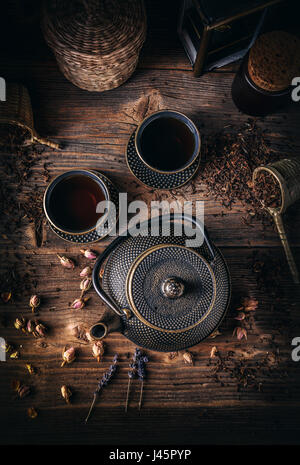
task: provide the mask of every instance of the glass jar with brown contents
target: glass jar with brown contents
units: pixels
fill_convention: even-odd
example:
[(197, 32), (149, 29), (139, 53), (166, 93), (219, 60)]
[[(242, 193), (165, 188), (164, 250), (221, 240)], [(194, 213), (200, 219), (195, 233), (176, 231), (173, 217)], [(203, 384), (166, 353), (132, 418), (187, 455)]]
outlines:
[(232, 85), (232, 97), (235, 104), (241, 112), (254, 116), (264, 116), (274, 112), (291, 103), (291, 81), (296, 76), (300, 76), (300, 39), (297, 37), (284, 31), (275, 31), (261, 35), (250, 50), (243, 61), (239, 71), (236, 75)]

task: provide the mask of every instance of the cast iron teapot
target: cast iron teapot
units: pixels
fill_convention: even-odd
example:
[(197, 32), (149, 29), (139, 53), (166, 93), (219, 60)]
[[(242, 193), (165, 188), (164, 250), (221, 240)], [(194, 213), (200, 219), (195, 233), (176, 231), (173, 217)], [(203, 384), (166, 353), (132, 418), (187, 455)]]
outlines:
[[(231, 286), (229, 273), (225, 262), (219, 250), (212, 244), (202, 223), (194, 217), (178, 214), (158, 217), (159, 227), (159, 235), (150, 235), (150, 227), (153, 223), (149, 220), (142, 224), (139, 236), (123, 235), (116, 238), (97, 259), (93, 272), (93, 284), (97, 293), (113, 312), (109, 311), (104, 314), (101, 320), (90, 329), (91, 338), (100, 340), (113, 331), (119, 331), (138, 346), (157, 351), (168, 352), (182, 350), (197, 344), (214, 332), (224, 317), (229, 303)], [(186, 247), (186, 240), (191, 238), (192, 230), (195, 234), (195, 227), (203, 236), (203, 244), (196, 248)], [(178, 221), (191, 228), (189, 234), (177, 235), (175, 226)], [(165, 222), (166, 218), (171, 220), (167, 227)], [(104, 269), (101, 267), (107, 258)]]

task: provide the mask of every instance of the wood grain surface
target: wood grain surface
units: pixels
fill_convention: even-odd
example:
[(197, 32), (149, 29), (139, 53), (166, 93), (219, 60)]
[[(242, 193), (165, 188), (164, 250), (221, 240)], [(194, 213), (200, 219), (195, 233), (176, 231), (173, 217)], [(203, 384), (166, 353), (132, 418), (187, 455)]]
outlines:
[[(0, 313), (5, 323), (0, 328), (0, 335), (20, 350), (21, 358), (1, 363), (0, 403), (1, 421), (0, 443), (59, 444), (182, 444), (299, 443), (300, 383), (299, 365), (291, 360), (291, 339), (300, 335), (300, 292), (293, 284), (277, 234), (272, 227), (264, 229), (257, 220), (251, 228), (243, 222), (244, 208), (238, 204), (228, 211), (217, 201), (206, 197), (205, 180), (201, 180), (201, 169), (194, 182), (196, 193), (190, 184), (175, 192), (157, 192), (138, 183), (128, 170), (124, 156), (128, 138), (144, 116), (160, 108), (171, 108), (185, 113), (195, 121), (203, 138), (228, 125), (237, 126), (249, 119), (235, 108), (230, 93), (236, 65), (206, 75), (196, 79), (176, 35), (176, 2), (166, 1), (161, 11), (161, 1), (147, 1), (149, 21), (148, 36), (136, 73), (120, 88), (100, 94), (87, 92), (75, 87), (64, 78), (37, 29), (32, 54), (23, 43), (24, 52), (3, 53), (0, 74), (8, 80), (22, 82), (28, 87), (32, 100), (36, 128), (39, 133), (62, 144), (63, 151), (45, 150), (24, 185), (22, 195), (32, 191), (44, 191), (47, 184), (41, 175), (45, 162), (52, 178), (69, 169), (80, 167), (97, 169), (110, 177), (128, 198), (149, 201), (161, 198), (183, 200), (205, 200), (205, 223), (212, 239), (225, 256), (231, 273), (233, 292), (232, 304), (216, 338), (210, 339), (191, 349), (195, 366), (186, 365), (181, 354), (170, 360), (168, 354), (149, 352), (148, 376), (144, 389), (143, 410), (138, 410), (139, 383), (133, 383), (128, 414), (124, 412), (130, 358), (135, 348), (133, 344), (120, 334), (110, 334), (106, 340), (107, 350), (100, 365), (91, 356), (91, 344), (76, 340), (72, 329), (79, 324), (87, 328), (106, 310), (94, 291), (89, 292), (90, 300), (83, 310), (71, 310), (70, 303), (78, 296), (79, 272), (88, 262), (80, 255), (79, 247), (62, 241), (46, 225), (46, 240), (41, 248), (33, 245), (30, 225), (25, 218), (20, 229), (7, 232), (2, 228), (0, 236), (1, 257), (0, 274), (15, 264), (21, 276), (26, 274), (26, 286), (20, 295), (6, 304), (0, 303)], [(296, 103), (286, 111), (256, 121), (266, 131), (272, 148), (287, 154), (300, 153), (300, 107)], [(38, 317), (51, 329), (44, 343), (15, 329), (12, 323), (17, 316), (30, 317), (29, 296), (35, 292), (43, 298)], [(239, 342), (232, 334), (237, 322), (233, 318), (242, 298), (247, 296), (259, 300), (258, 308), (248, 322), (248, 339)], [(84, 422), (97, 382), (109, 365), (115, 352), (119, 354), (120, 360), (117, 376), (101, 395), (89, 423)], [(253, 268), (253, 259), (283, 264), (275, 290), (260, 286)], [(297, 262), (300, 267), (300, 213), (297, 205), (289, 212), (290, 228), (289, 234)], [(12, 379), (19, 379), (32, 387), (32, 394), (24, 399), (15, 400), (11, 387)], [(74, 344), (78, 358), (71, 365), (60, 368), (61, 354), (64, 344)], [(58, 262), (57, 253), (65, 254), (76, 261), (75, 271), (64, 270)], [(66, 405), (60, 394), (60, 386), (68, 384), (74, 393), (71, 405)], [(254, 382), (243, 387), (239, 379), (241, 363)], [(34, 405), (40, 414), (33, 421), (27, 417), (26, 409)], [(38, 370), (37, 375), (29, 375), (24, 363), (32, 363)], [(110, 240), (106, 239), (92, 247), (101, 252)], [(1, 182), (8, 182), (5, 177), (5, 160), (1, 160)], [(218, 348), (218, 356), (210, 358), (211, 348)]]

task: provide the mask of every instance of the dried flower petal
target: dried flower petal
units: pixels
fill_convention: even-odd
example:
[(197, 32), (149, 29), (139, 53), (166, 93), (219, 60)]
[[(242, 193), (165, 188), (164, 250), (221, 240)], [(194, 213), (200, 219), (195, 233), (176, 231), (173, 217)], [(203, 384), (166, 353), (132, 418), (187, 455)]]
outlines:
[(35, 309), (39, 307), (40, 303), (40, 298), (36, 295), (32, 295), (34, 296), (31, 296), (29, 303), (29, 304), (32, 309), (33, 314), (35, 310)]
[(237, 321), (241, 321), (244, 320), (246, 315), (244, 314), (246, 313), (240, 312), (238, 314), (234, 319), (239, 320)]
[(103, 342), (101, 341), (97, 341), (93, 344), (92, 349), (93, 356), (98, 360), (96, 361), (100, 362), (101, 360), (101, 358), (105, 351), (105, 347)]
[(72, 271), (75, 267), (75, 266), (74, 262), (70, 259), (64, 256), (61, 256), (57, 254), (57, 256), (59, 259), (62, 266), (68, 269), (72, 269)]
[(210, 354), (210, 358), (213, 358), (217, 352), (217, 347), (215, 346), (213, 347), (212, 348)]
[(11, 353), (10, 356), (11, 359), (17, 359), (21, 356), (20, 355), (19, 351), (15, 351)]
[(86, 278), (82, 280), (80, 284), (80, 289), (84, 292), (88, 291), (91, 287), (92, 283), (92, 280), (90, 278)]
[(189, 365), (193, 365), (194, 363), (193, 359), (193, 355), (190, 352), (186, 351), (183, 354), (183, 358), (185, 363)]
[(87, 258), (93, 260), (97, 258), (97, 254), (93, 251), (90, 249), (81, 249), (80, 252)]
[(67, 362), (69, 364), (73, 362), (75, 359), (76, 358), (75, 349), (74, 347), (70, 347), (69, 349), (64, 348), (62, 355), (63, 361), (61, 365), (62, 368)]
[(33, 419), (37, 417), (38, 415), (37, 411), (34, 407), (30, 407), (27, 409), (27, 413), (29, 417), (29, 418)]
[(11, 299), (12, 293), (10, 292), (3, 292), (2, 294), (1, 292), (1, 297), (4, 303), (6, 303)]
[(16, 318), (15, 323), (14, 321), (14, 325), (17, 330), (21, 329), (24, 333), (25, 331), (26, 319), (22, 317), (20, 318)]
[(236, 335), (238, 340), (240, 340), (244, 338), (247, 339), (247, 332), (245, 328), (240, 327), (236, 327), (233, 332), (233, 335), (237, 334)]
[(32, 366), (34, 365), (29, 364), (25, 364), (25, 368), (26, 367), (28, 371), (31, 375), (36, 374), (36, 369)]
[(84, 268), (80, 273), (80, 277), (85, 278), (90, 277), (92, 273), (92, 271), (91, 267), (88, 266)]
[(62, 396), (66, 401), (66, 403), (70, 404), (70, 398), (72, 395), (72, 393), (69, 387), (65, 385), (64, 384), (61, 388), (61, 392)]

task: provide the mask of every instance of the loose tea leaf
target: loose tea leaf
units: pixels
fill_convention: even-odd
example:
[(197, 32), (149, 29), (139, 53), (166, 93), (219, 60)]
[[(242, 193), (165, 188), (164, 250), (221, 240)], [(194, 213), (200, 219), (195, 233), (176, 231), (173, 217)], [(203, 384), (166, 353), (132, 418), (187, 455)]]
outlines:
[[(268, 213), (263, 209), (260, 201), (257, 197), (253, 184), (252, 179), (253, 172), (256, 167), (270, 163), (279, 159), (280, 155), (271, 150), (266, 141), (265, 133), (256, 124), (253, 119), (248, 122), (238, 129), (232, 127), (232, 132), (226, 131), (208, 136), (205, 143), (203, 156), (204, 160), (204, 166), (199, 175), (201, 180), (205, 183), (208, 191), (207, 196), (216, 200), (220, 200), (223, 206), (228, 209), (231, 209), (233, 204), (239, 202), (245, 207), (247, 213), (243, 221), (250, 226), (254, 218), (261, 220), (264, 225), (274, 225)], [(197, 191), (197, 185), (193, 186)], [(271, 196), (273, 191), (270, 187)]]

